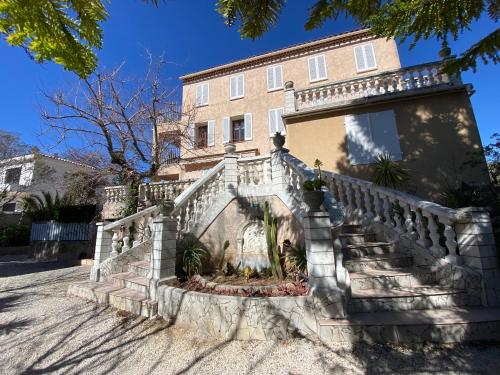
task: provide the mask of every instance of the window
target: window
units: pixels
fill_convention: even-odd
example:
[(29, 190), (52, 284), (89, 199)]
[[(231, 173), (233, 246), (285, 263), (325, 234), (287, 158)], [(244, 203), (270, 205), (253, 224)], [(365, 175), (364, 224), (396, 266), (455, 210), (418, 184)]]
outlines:
[(267, 85), (268, 91), (271, 91), (284, 88), (283, 87), (282, 68), (281, 64), (277, 66), (275, 66), (267, 68)]
[(208, 83), (204, 83), (196, 86), (196, 105), (199, 106), (208, 105), (209, 96), (209, 87)]
[(379, 112), (350, 115), (345, 116), (345, 123), (348, 145), (350, 165), (367, 164), (373, 163), (378, 155), (389, 153), (394, 160), (401, 160), (402, 158), (400, 147), (398, 131), (397, 130), (394, 112), (393, 110)]
[(223, 117), (223, 127), (222, 131), (223, 139), (223, 143), (235, 142), (239, 142), (251, 140), (253, 135), (252, 126), (252, 113), (246, 113), (242, 116), (239, 116), (231, 118), (229, 117)]
[(312, 82), (322, 80), (327, 78), (325, 58), (325, 55), (317, 55), (319, 56), (310, 57), (308, 61), (309, 67), (309, 74), (310, 82)]
[(356, 62), (357, 72), (361, 72), (376, 69), (376, 62), (372, 43), (354, 47), (354, 53)]
[(5, 179), (5, 183), (8, 184), (19, 184), (21, 176), (21, 167), (15, 167), (17, 168), (13, 168), (7, 169)]
[(14, 202), (12, 203), (7, 203), (3, 204), (2, 209), (3, 212), (15, 212), (16, 208), (16, 203)]
[(269, 112), (269, 133), (271, 137), (274, 136), (276, 132), (280, 132), (282, 134), (286, 134), (286, 130), (284, 125), (283, 122), (282, 117), (284, 110), (283, 108), (278, 108), (274, 109), (270, 109)]
[(236, 76), (230, 77), (230, 100), (235, 99), (242, 98), (244, 95), (244, 76), (245, 75), (241, 74)]
[(196, 139), (196, 144), (197, 148), (203, 148), (207, 147), (208, 139), (208, 126), (206, 125), (198, 125), (196, 129), (197, 130)]
[(245, 131), (244, 122), (243, 118), (238, 120), (233, 120), (232, 123), (232, 137), (231, 141), (234, 142), (239, 142), (244, 141), (245, 137)]

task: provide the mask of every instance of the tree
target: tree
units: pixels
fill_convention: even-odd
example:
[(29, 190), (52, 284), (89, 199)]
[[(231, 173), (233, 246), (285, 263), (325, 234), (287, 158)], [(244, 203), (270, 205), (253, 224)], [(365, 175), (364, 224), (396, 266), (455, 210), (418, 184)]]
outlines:
[[(85, 0), (1, 0), (0, 5), (0, 34), (3, 34), (7, 43), (24, 49), (32, 59), (40, 63), (50, 61), (63, 65), (66, 69), (72, 71), (81, 77), (88, 77), (97, 67), (97, 58), (93, 50), (102, 48), (103, 33), (100, 24), (108, 18), (108, 14), (102, 1), (96, 0), (91, 1)], [(146, 2), (150, 2), (156, 5), (158, 0), (142, 0)]]
[[(399, 38), (401, 42), (413, 37), (412, 47), (421, 39), (435, 38), (442, 42), (441, 57), (449, 55), (448, 39), (457, 40), (463, 31), (469, 29), (472, 23), (485, 15), (497, 23), (500, 17), (500, 2), (496, 0), (394, 0), (387, 1), (377, 0), (318, 0), (310, 9), (305, 26), (307, 30), (316, 28), (331, 20), (335, 21), (341, 16), (352, 16), (362, 27), (369, 27), (376, 37)], [(286, 0), (218, 0), (218, 8), (229, 27), (239, 21), (241, 25), (239, 31), (242, 36), (254, 39), (260, 36), (278, 23), (280, 14), (285, 6)], [(447, 60), (443, 69), (451, 73), (471, 69), (475, 70), (479, 59), (486, 63), (490, 61), (496, 64), (500, 61), (498, 53), (500, 46), (500, 29), (497, 29), (471, 46), (457, 58)]]
[(500, 133), (495, 133), (491, 135), (492, 144), (491, 143), (484, 147), (484, 152), (488, 166), (489, 171), (492, 181), (496, 186), (500, 186)]
[[(190, 138), (186, 124), (192, 122), (190, 110), (182, 113), (175, 102), (176, 90), (167, 88), (161, 79), (164, 62), (162, 58), (155, 62), (150, 54), (146, 75), (138, 79), (124, 79), (122, 71), (123, 64), (113, 70), (94, 73), (88, 78), (82, 78), (71, 90), (59, 90), (53, 93), (43, 93), (49, 104), (42, 112), (42, 117), (46, 120), (47, 126), (44, 134), (50, 133), (55, 134), (58, 143), (69, 141), (80, 144), (84, 149), (93, 151), (86, 156), (99, 160), (106, 154), (106, 160), (101, 162), (109, 164), (120, 177), (121, 181), (130, 187), (137, 186), (142, 180), (153, 178), (164, 164), (172, 162), (172, 153), (178, 156), (182, 137)], [(81, 160), (93, 166), (93, 162)]]

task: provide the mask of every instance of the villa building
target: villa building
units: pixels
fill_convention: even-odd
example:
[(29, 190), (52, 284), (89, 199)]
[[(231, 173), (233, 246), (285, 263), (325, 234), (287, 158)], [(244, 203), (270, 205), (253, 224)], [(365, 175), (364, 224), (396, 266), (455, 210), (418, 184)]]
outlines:
[(272, 149), (272, 138), (277, 131), (286, 135), (286, 147), (311, 167), (317, 158), (322, 161), (326, 170), (369, 180), (377, 154), (388, 153), (410, 171), (411, 181), (406, 189), (421, 197), (434, 198), (444, 189), (453, 187), (463, 181), (472, 184), (486, 184), (489, 180), (476, 122), (469, 97), (473, 91), (471, 85), (463, 84), (458, 76), (449, 76), (441, 72), (440, 62), (402, 68), (395, 40), (374, 37), (366, 28), (333, 36), (251, 57), (182, 76), (184, 112), (195, 109), (195, 120), (185, 126), (188, 136), (180, 140), (180, 163), (167, 165), (158, 173), (161, 179), (169, 180), (198, 178), (223, 158), (225, 144), (234, 143), (240, 156), (254, 156), (268, 154)]

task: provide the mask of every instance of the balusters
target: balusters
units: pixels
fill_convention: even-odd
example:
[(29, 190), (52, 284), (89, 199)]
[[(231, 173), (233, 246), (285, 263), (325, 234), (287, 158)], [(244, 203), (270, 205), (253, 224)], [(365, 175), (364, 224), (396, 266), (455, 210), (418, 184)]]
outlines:
[(367, 219), (371, 219), (375, 216), (374, 215), (372, 208), (371, 199), (369, 191), (369, 188), (368, 188), (364, 186), (361, 189), (363, 193), (364, 198), (365, 212)]
[(452, 225), (452, 221), (449, 218), (440, 216), (439, 219), (441, 223), (445, 226), (444, 232), (445, 242), (446, 248), (448, 249), (448, 253), (446, 257), (451, 263), (455, 264), (459, 264), (459, 256), (457, 253), (457, 248), (458, 244), (456, 238), (456, 234), (455, 230)]
[(112, 248), (111, 257), (116, 257), (118, 254), (120, 249), (119, 236), (119, 228), (117, 228), (113, 230), (112, 243)]
[(403, 205), (404, 211), (404, 215), (405, 219), (404, 223), (405, 229), (409, 236), (414, 240), (416, 236), (414, 223), (413, 221), (412, 208), (409, 204), (405, 204)]
[(123, 240), (122, 238), (123, 244), (121, 251), (123, 252), (126, 251), (130, 249), (130, 227), (128, 226), (124, 226), (123, 228), (122, 226), (123, 236)]
[(446, 255), (446, 251), (441, 245), (439, 241), (440, 239), (440, 235), (438, 230), (439, 228), (432, 214), (423, 212), (426, 218), (427, 218), (428, 224), (429, 236), (432, 242), (432, 244), (429, 249), (434, 252), (435, 255), (442, 257)]
[(416, 222), (418, 235), (419, 237), (417, 241), (416, 241), (420, 246), (425, 247), (429, 246), (430, 242), (428, 238), (428, 233), (427, 226), (425, 222), (425, 219), (420, 209), (419, 208), (416, 212)]
[(353, 184), (354, 195), (356, 207), (355, 208), (355, 214), (356, 218), (362, 218), (363, 214), (362, 203), (361, 195), (361, 191), (359, 185), (355, 185)]

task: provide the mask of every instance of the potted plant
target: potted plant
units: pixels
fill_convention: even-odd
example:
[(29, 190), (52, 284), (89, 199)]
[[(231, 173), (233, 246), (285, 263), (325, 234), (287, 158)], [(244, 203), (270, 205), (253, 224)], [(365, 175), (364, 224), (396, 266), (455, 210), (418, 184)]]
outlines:
[(321, 170), (322, 162), (318, 159), (316, 159), (314, 165), (318, 170), (318, 177), (314, 179), (308, 180), (303, 183), (303, 198), (305, 202), (309, 208), (310, 212), (316, 212), (321, 210), (320, 208), (324, 200), (324, 193), (321, 188), (326, 185), (325, 181), (321, 177)]
[(283, 147), (285, 143), (285, 136), (280, 133), (281, 132), (276, 132), (274, 136), (273, 137), (273, 145), (274, 145), (276, 150), (281, 150)]

